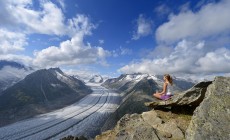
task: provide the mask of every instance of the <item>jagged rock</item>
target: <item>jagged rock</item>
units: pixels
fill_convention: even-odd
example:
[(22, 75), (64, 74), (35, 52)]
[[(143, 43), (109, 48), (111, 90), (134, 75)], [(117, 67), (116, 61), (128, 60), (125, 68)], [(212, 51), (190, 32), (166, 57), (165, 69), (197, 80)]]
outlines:
[(216, 77), (212, 84), (209, 86), (205, 95), (205, 98), (198, 108), (197, 107), (191, 121), (189, 126), (186, 132), (186, 139), (191, 140), (207, 139), (211, 140), (218, 139), (225, 140), (229, 140), (230, 138), (230, 85), (230, 77), (225, 78), (223, 77)]
[(190, 89), (181, 93), (176, 94), (169, 99), (170, 100), (164, 101), (160, 100), (152, 102), (146, 102), (145, 105), (150, 107), (163, 106), (176, 106), (181, 105), (179, 106), (186, 105), (190, 105), (197, 106), (201, 103), (205, 96), (205, 94), (207, 87), (213, 82), (202, 82), (197, 84)]
[(154, 110), (151, 111), (142, 113), (143, 114), (133, 114), (131, 115), (127, 114), (119, 120), (117, 124), (113, 130), (110, 130), (105, 132), (98, 136), (96, 136), (96, 140), (148, 140), (165, 140), (176, 139), (180, 140), (184, 139), (184, 135), (182, 131), (178, 127), (176, 122), (172, 120), (169, 120), (165, 122), (162, 120)]
[(176, 120), (170, 120), (164, 123), (161, 118), (159, 118), (157, 113), (154, 111), (148, 111), (150, 112), (146, 112), (142, 113), (142, 117), (144, 121), (148, 123), (150, 125), (157, 130), (157, 134), (160, 136), (167, 137), (165, 138), (179, 139), (183, 139), (184, 137), (183, 133), (178, 127), (175, 121)]

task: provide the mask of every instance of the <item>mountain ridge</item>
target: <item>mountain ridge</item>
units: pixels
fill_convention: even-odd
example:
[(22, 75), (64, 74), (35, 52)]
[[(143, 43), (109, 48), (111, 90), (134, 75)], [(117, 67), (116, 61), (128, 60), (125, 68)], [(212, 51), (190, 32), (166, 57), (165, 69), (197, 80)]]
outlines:
[[(73, 77), (69, 76), (65, 74), (58, 68), (51, 68), (49, 69), (44, 69), (38, 70), (28, 75), (22, 80), (10, 87), (3, 91), (0, 97), (0, 111), (2, 115), (5, 113), (9, 116), (14, 116), (13, 118), (23, 118), (31, 116), (42, 113), (45, 113), (52, 110), (63, 107), (66, 105), (73, 103), (82, 98), (93, 91), (81, 81)], [(7, 120), (12, 121), (12, 118), (6, 118), (0, 121)], [(34, 109), (30, 107), (30, 106), (34, 106)], [(19, 115), (19, 114), (23, 116), (21, 117)], [(24, 113), (27, 112), (27, 114)]]

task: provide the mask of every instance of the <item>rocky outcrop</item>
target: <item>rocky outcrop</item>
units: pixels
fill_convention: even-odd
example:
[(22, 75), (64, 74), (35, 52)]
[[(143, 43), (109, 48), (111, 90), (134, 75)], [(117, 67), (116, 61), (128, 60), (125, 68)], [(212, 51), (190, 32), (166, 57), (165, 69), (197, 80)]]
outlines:
[(141, 113), (143, 114), (127, 114), (119, 120), (115, 128), (112, 130), (107, 131), (96, 137), (96, 140), (150, 140), (169, 139), (175, 139), (180, 140), (184, 139), (184, 133), (178, 125), (178, 124), (175, 119), (169, 119), (165, 121), (161, 117), (156, 111), (152, 110), (152, 111)]
[(178, 93), (171, 97), (169, 100), (165, 101), (159, 100), (152, 102), (146, 102), (145, 105), (148, 106), (152, 107), (167, 106), (179, 106), (188, 105), (197, 106), (201, 103), (205, 96), (205, 91), (206, 93), (207, 87), (213, 82), (202, 82), (197, 84), (190, 89), (181, 93)]
[[(164, 110), (161, 115), (160, 110), (153, 110), (139, 114), (127, 114), (119, 120), (116, 126), (111, 130), (107, 131), (96, 137), (96, 140), (121, 140), (125, 139), (132, 140), (140, 140), (138, 139), (147, 140), (170, 140), (174, 139), (181, 140), (179, 139), (196, 140), (214, 140), (218, 139), (229, 140), (230, 138), (230, 124), (229, 126), (230, 118), (230, 77), (216, 77), (213, 82), (202, 82), (196, 85), (192, 88), (184, 92), (180, 95), (174, 96), (171, 100), (167, 101), (160, 101), (153, 105), (154, 107), (159, 106), (174, 106), (170, 109)], [(187, 111), (194, 107), (189, 114), (184, 114), (183, 109), (175, 109), (178, 107), (184, 108), (186, 112)], [(178, 111), (180, 112), (174, 112), (173, 109)], [(174, 114), (172, 118), (170, 114)], [(196, 109), (194, 113), (195, 107)]]
[(197, 106), (189, 126), (186, 133), (186, 139), (191, 140), (205, 139), (214, 140), (214, 139), (229, 140), (230, 138), (230, 123), (229, 125), (230, 119), (230, 77), (226, 78), (222, 77), (216, 77), (212, 84), (207, 88), (207, 91), (205, 95), (205, 98), (198, 108)]
[(145, 111), (149, 111), (150, 109), (144, 105), (145, 102), (149, 102), (154, 100), (155, 99), (151, 97), (151, 95), (153, 91), (152, 89), (156, 89), (157, 88), (157, 84), (151, 79), (143, 79), (135, 85), (132, 91), (131, 90), (125, 98), (124, 97), (119, 107), (115, 112), (110, 115), (101, 129), (101, 131), (105, 131), (111, 129), (115, 127), (117, 121), (118, 121), (126, 114), (141, 113)]
[[(125, 114), (130, 114), (137, 113), (139, 114), (143, 112), (148, 111), (151, 109), (143, 104), (146, 102), (152, 102), (157, 100), (158, 99), (152, 97), (153, 92), (154, 92), (161, 89), (163, 85), (163, 76), (160, 76), (144, 74), (136, 73), (138, 74), (124, 74), (117, 78), (110, 79), (106, 80), (103, 84), (103, 86), (116, 90), (116, 91), (121, 93), (122, 99), (122, 101), (118, 109), (111, 115), (109, 117), (106, 121), (106, 122), (101, 129), (101, 131), (105, 131), (111, 129), (115, 127), (117, 121), (121, 119)], [(180, 91), (186, 90), (194, 85), (194, 83), (181, 79), (174, 77), (174, 83), (173, 90), (175, 93)]]

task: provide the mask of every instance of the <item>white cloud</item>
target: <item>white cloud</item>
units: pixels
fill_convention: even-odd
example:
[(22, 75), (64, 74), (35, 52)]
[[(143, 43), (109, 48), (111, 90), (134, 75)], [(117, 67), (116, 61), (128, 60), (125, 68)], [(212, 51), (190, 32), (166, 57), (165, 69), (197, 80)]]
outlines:
[[(0, 27), (8, 27), (8, 29), (12, 29), (20, 31), (21, 33), (28, 34), (38, 33), (39, 34), (56, 35), (60, 36), (65, 35), (69, 35), (67, 36), (72, 37), (77, 33), (75, 32), (79, 32), (79, 29), (84, 28), (84, 34), (88, 34), (87, 35), (91, 34), (91, 29), (96, 27), (93, 24), (89, 23), (88, 18), (82, 15), (78, 15), (75, 17), (70, 19), (66, 19), (61, 8), (60, 8), (56, 5), (50, 1), (41, 1), (39, 2), (40, 6), (38, 10), (36, 10), (33, 8), (33, 1), (29, 0), (19, 1), (7, 0), (5, 1), (1, 1), (0, 4), (0, 8), (4, 13), (5, 14), (0, 14), (0, 18), (2, 19), (0, 22)], [(58, 0), (58, 2), (61, 6), (65, 6), (64, 1), (62, 0)], [(89, 27), (88, 24), (92, 24)], [(6, 17), (7, 14), (7, 19)]]
[(121, 45), (119, 48), (120, 49), (113, 50), (111, 53), (113, 57), (116, 57), (124, 55), (131, 55), (133, 52), (131, 49), (122, 47)]
[(57, 0), (58, 4), (59, 3), (63, 10), (65, 10), (66, 4), (65, 6), (64, 0)]
[(9, 79), (14, 81), (13, 78), (14, 80), (15, 78), (15, 82), (19, 81), (19, 80), (24, 78), (26, 76), (32, 72), (33, 72), (33, 70), (29, 70), (21, 69), (9, 66), (4, 66), (0, 71), (0, 80), (3, 81), (8, 81)]
[(0, 28), (0, 54), (6, 54), (10, 53), (24, 50), (24, 46), (27, 45), (26, 38), (26, 36), (24, 34), (20, 33), (11, 32)]
[(180, 11), (183, 12), (189, 11), (190, 6), (190, 2), (187, 2), (185, 3), (179, 7)]
[(187, 77), (200, 80), (207, 79), (211, 79), (218, 75), (228, 75), (230, 70), (230, 52), (229, 45), (230, 41), (229, 37), (230, 29), (230, 0), (223, 0), (217, 3), (209, 3), (205, 5), (201, 3), (198, 8), (201, 9), (197, 12), (193, 12), (187, 8), (189, 8), (189, 2), (181, 7), (181, 12), (177, 15), (170, 15), (169, 20), (158, 27), (156, 31), (156, 35), (157, 45), (152, 52), (148, 52), (143, 59), (138, 61), (134, 61), (127, 65), (126, 65), (119, 69), (120, 72), (127, 73), (133, 73), (138, 72), (154, 74), (159, 74), (170, 73), (176, 75)]
[(110, 54), (109, 52), (100, 47), (92, 47), (90, 44), (86, 45), (81, 41), (83, 40), (79, 40), (79, 36), (75, 36), (70, 40), (65, 41), (60, 44), (60, 47), (52, 46), (49, 47), (40, 51), (34, 52), (35, 58), (32, 64), (44, 67), (60, 66), (67, 65), (87, 64), (97, 63), (98, 64), (104, 64), (104, 58)]
[(32, 63), (33, 58), (30, 57), (30, 56), (15, 54), (0, 54), (0, 60), (6, 60), (11, 61), (20, 62), (26, 65), (31, 65)]
[(99, 44), (101, 45), (104, 44), (104, 40), (99, 40)]
[(41, 9), (37, 10), (32, 9), (31, 7), (33, 7), (33, 3), (31, 0), (15, 1), (11, 0), (7, 0), (3, 2), (0, 3), (2, 4), (0, 7), (4, 13), (0, 14), (0, 18), (4, 20), (0, 21), (0, 25), (6, 26), (12, 29), (15, 29), (20, 31), (24, 33), (38, 33), (52, 35), (65, 35), (67, 31), (66, 32), (64, 21), (64, 16), (61, 9), (57, 7), (54, 3), (47, 1), (41, 1), (40, 3)]
[(35, 33), (53, 35), (70, 35), (68, 30), (66, 29), (64, 21), (64, 17), (61, 10), (57, 6), (52, 3), (48, 1), (39, 1), (40, 6), (38, 10), (34, 10), (33, 5), (33, 0), (22, 0), (18, 1), (10, 0), (0, 1), (0, 59), (15, 60), (19, 60), (31, 64), (32, 58), (18, 53), (26, 50), (25, 46), (28, 45), (27, 39), (27, 35)]
[(68, 30), (68, 34), (71, 36), (75, 36), (77, 34), (82, 37), (79, 38), (81, 39), (84, 35), (91, 35), (92, 33), (91, 34), (92, 29), (94, 29), (97, 27), (93, 24), (92, 24), (87, 16), (81, 14), (77, 14), (76, 17), (72, 18), (73, 19), (68, 19), (68, 25), (67, 23), (68, 27), (67, 25)]
[(230, 50), (229, 50), (225, 48), (220, 48), (210, 52), (204, 42), (200, 42), (196, 44), (185, 40), (184, 40), (180, 42), (179, 42), (172, 52), (169, 55), (162, 58), (150, 59), (144, 59), (139, 62), (134, 62), (121, 68), (119, 71), (126, 73), (133, 73), (138, 72), (154, 74), (162, 74), (166, 73), (181, 74), (199, 74), (203, 73), (204, 74), (221, 73), (221, 72), (225, 73), (230, 71)]
[(151, 28), (152, 24), (152, 21), (148, 19), (146, 19), (141, 13), (136, 21), (137, 23), (135, 31), (133, 33), (132, 40), (137, 40), (141, 37), (147, 36), (151, 34), (152, 32), (152, 26)]
[(230, 50), (225, 48), (221, 48), (211, 52), (209, 52), (204, 56), (200, 58), (199, 59), (196, 64), (200, 66), (197, 68), (197, 71), (202, 71), (213, 72), (213, 73), (217, 72), (221, 72), (226, 73), (230, 72)]
[[(99, 46), (91, 46), (90, 43), (84, 44), (84, 36), (92, 34), (92, 30), (96, 28), (96, 26), (90, 22), (90, 20), (87, 16), (79, 14), (72, 18), (68, 19), (64, 16), (61, 6), (64, 10), (65, 4), (63, 0), (58, 1), (57, 5), (49, 1), (39, 1), (39, 7), (35, 8), (32, 0), (12, 1), (14, 0), (7, 0), (3, 1), (0, 1), (0, 55), (0, 59), (15, 59), (32, 64), (39, 67), (47, 67), (68, 65), (87, 64), (92, 64), (108, 65), (105, 59), (111, 53)], [(24, 51), (27, 44), (27, 35), (36, 34), (41, 34), (52, 35), (53, 40), (62, 36), (69, 36), (70, 39), (61, 42), (59, 46), (51, 46), (47, 48), (40, 50), (34, 50), (34, 58), (18, 54), (18, 51)], [(58, 8), (58, 2), (60, 6)]]
[(120, 55), (128, 55), (132, 54), (132, 50), (127, 48), (121, 47), (120, 45)]
[(34, 56), (35, 54), (35, 58), (32, 64), (42, 67), (60, 66), (67, 65), (89, 64), (95, 63), (103, 65), (107, 65), (105, 59), (105, 57), (109, 56), (110, 52), (106, 50), (105, 50), (101, 47), (93, 47), (89, 44), (91, 43), (85, 44), (84, 44), (83, 40), (85, 35), (90, 35), (93, 28), (94, 27), (87, 17), (83, 15), (77, 15), (77, 17), (72, 19), (73, 20), (69, 20), (71, 30), (74, 31), (71, 33), (75, 34), (71, 39), (71, 40), (62, 41), (59, 47), (55, 46), (51, 46), (47, 48), (40, 51), (35, 51)]
[(222, 0), (221, 2), (217, 3), (210, 3), (204, 6), (197, 12), (193, 12), (189, 10), (183, 11), (177, 15), (172, 15), (169, 17), (169, 21), (165, 23), (158, 28), (156, 32), (156, 39), (161, 42), (173, 42), (178, 41), (182, 39), (190, 39), (197, 40), (204, 39), (207, 37), (213, 36), (217, 36), (217, 37), (221, 34), (228, 34), (230, 31), (230, 1), (228, 0)]
[[(144, 52), (143, 56), (150, 58), (160, 58), (164, 57), (169, 56), (171, 52), (172, 52), (174, 48), (171, 46), (169, 46), (161, 44), (161, 45), (156, 46), (153, 51), (147, 50)], [(147, 56), (146, 54), (147, 52)]]
[(158, 6), (153, 10), (160, 16), (161, 16), (169, 14), (171, 11), (171, 10), (166, 4), (162, 4)]

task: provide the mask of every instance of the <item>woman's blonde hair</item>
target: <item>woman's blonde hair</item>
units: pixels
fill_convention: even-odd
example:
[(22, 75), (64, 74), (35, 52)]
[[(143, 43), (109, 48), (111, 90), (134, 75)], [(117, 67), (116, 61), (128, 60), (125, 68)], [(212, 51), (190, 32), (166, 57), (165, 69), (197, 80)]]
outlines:
[(173, 81), (172, 77), (168, 74), (164, 74), (164, 77), (168, 80), (171, 85), (173, 85)]

